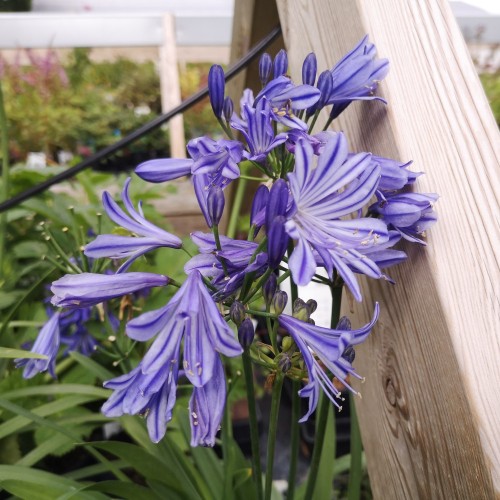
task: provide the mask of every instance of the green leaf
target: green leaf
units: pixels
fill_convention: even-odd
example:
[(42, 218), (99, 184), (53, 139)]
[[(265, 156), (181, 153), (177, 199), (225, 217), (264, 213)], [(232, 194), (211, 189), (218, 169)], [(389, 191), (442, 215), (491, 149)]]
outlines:
[(20, 298), (22, 296), (22, 292), (14, 291), (8, 292), (0, 291), (0, 310), (5, 309), (11, 306), (17, 302)]
[[(193, 459), (197, 469), (200, 473), (211, 492), (213, 498), (222, 498), (223, 488), (223, 465), (220, 459), (219, 460), (212, 448), (192, 447), (189, 450)], [(190, 427), (187, 410), (178, 410), (180, 426), (186, 442), (189, 446), (190, 440)]]
[(45, 355), (40, 354), (22, 350), (2, 347), (0, 347), (0, 358), (24, 358), (45, 359), (49, 358)]
[[(89, 396), (69, 396), (36, 408), (31, 412), (11, 402), (0, 398), (0, 406), (19, 415), (0, 425), (0, 437), (18, 431), (30, 423), (31, 421), (55, 430), (60, 433), (65, 435), (76, 442), (79, 442), (79, 437), (67, 429), (43, 417), (90, 401), (96, 398)], [(101, 462), (108, 464), (108, 469), (119, 479), (123, 481), (130, 481), (121, 471), (113, 468), (113, 464), (111, 463), (91, 445), (87, 444), (88, 451)]]
[[(95, 400), (95, 396), (74, 395), (65, 397), (40, 406), (30, 411), (27, 410), (4, 399), (0, 399), (0, 406), (8, 410), (18, 414), (18, 416), (14, 417), (0, 425), (0, 439), (13, 433), (21, 430), (32, 422), (36, 422), (40, 424), (58, 428), (58, 426), (52, 422), (43, 418), (56, 413), (66, 410), (75, 406)], [(64, 434), (68, 435), (69, 432), (62, 428)]]
[(111, 494), (113, 498), (122, 498), (126, 500), (135, 500), (139, 499), (144, 500), (161, 500), (165, 497), (160, 497), (148, 488), (132, 483), (125, 483), (118, 481), (109, 480), (107, 481), (101, 481), (87, 488), (87, 491), (94, 491), (105, 492)]
[(17, 465), (28, 466), (32, 466), (49, 454), (56, 454), (57, 450), (63, 448), (68, 451), (66, 446), (70, 445), (73, 449), (75, 443), (65, 435), (61, 434), (52, 434), (52, 437), (33, 449), (16, 462)]
[(6, 392), (2, 394), (2, 398), (7, 399), (13, 399), (38, 395), (52, 395), (61, 394), (82, 395), (95, 397), (95, 399), (104, 399), (110, 397), (112, 390), (80, 384), (55, 384), (41, 386), (27, 387)]
[(147, 479), (151, 479), (163, 483), (176, 492), (183, 494), (186, 490), (186, 485), (181, 482), (181, 478), (176, 475), (173, 470), (166, 468), (164, 463), (150, 454), (138, 445), (127, 443), (108, 441), (110, 442), (93, 442), (92, 445), (97, 448), (110, 453), (125, 461), (139, 473)]
[(314, 498), (320, 500), (329, 500), (332, 498), (334, 474), (335, 454), (336, 437), (335, 432), (335, 420), (333, 410), (333, 405), (329, 405), (328, 414), (324, 436), (319, 437), (323, 440), (323, 445), (314, 493)]
[(75, 351), (73, 351), (68, 354), (85, 368), (94, 374), (98, 379), (102, 381), (109, 380), (115, 377), (115, 374), (105, 368), (90, 358), (79, 353)]
[(19, 308), (26, 300), (38, 287), (41, 284), (49, 277), (56, 268), (52, 267), (35, 283), (32, 286), (20, 299), (9, 311), (3, 319), (2, 325), (0, 328), (0, 336), (2, 336), (8, 326), (8, 324), (15, 314)]
[[(0, 465), (0, 485), (12, 494), (22, 499), (31, 500), (35, 499), (40, 500), (53, 500), (71, 491), (77, 492), (81, 488), (80, 484), (67, 478), (44, 471), (22, 466), (14, 465)], [(88, 500), (106, 498), (105, 496), (93, 493), (78, 492), (72, 497), (76, 499)]]
[(46, 201), (41, 200), (36, 198), (32, 198), (22, 203), (21, 208), (26, 208), (34, 211), (45, 218), (50, 220), (62, 226), (71, 226), (71, 217), (68, 208), (64, 210), (57, 210), (49, 206)]
[[(109, 471), (109, 465), (100, 463), (78, 469), (65, 474), (65, 477), (76, 480), (78, 480), (106, 473)], [(110, 463), (117, 469), (122, 469), (130, 466), (126, 461), (122, 460), (115, 460)]]
[(0, 441), (0, 464), (13, 464), (18, 461), (22, 457), (21, 452), (18, 440), (16, 435), (10, 435), (1, 440)]
[(11, 251), (14, 256), (19, 259), (30, 258), (38, 258), (43, 256), (47, 254), (48, 248), (46, 244), (42, 242), (34, 240), (25, 240), (12, 247)]

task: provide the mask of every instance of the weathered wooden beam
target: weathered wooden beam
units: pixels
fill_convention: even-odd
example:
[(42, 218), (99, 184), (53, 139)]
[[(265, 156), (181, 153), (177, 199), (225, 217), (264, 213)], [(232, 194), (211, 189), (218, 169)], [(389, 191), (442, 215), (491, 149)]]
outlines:
[(358, 325), (369, 317), (375, 301), (381, 302), (382, 315), (370, 339), (359, 351), (355, 366), (367, 379), (360, 388), (363, 398), (357, 405), (370, 478), (376, 499), (422, 498), (473, 499), (492, 498), (500, 494), (500, 303), (499, 170), (500, 148), (499, 133), (457, 25), (445, 0), (357, 0), (277, 0), (285, 41), (290, 57), (292, 75), (298, 77), (304, 55), (314, 50), (321, 69), (329, 68), (367, 32), (383, 57), (391, 60), (391, 72), (380, 88), (380, 93), (390, 101), (388, 107), (376, 102), (352, 104), (333, 127), (346, 132), (352, 151), (366, 151), (403, 160), (414, 159), (414, 170), (426, 172), (416, 183), (416, 191), (440, 193), (441, 197), (436, 207), (440, 222), (430, 231), (427, 248), (403, 245), (410, 261), (389, 272), (398, 284), (364, 280), (364, 303), (354, 306)]
[[(245, 55), (253, 45), (257, 43), (280, 23), (276, 3), (268, 0), (235, 0), (230, 58), (230, 62), (233, 63)], [(258, 70), (258, 60), (256, 60), (237, 76), (232, 81), (228, 86), (230, 95), (238, 106), (242, 91), (246, 88), (260, 89)], [(283, 48), (283, 39), (280, 35), (266, 51), (273, 55)]]

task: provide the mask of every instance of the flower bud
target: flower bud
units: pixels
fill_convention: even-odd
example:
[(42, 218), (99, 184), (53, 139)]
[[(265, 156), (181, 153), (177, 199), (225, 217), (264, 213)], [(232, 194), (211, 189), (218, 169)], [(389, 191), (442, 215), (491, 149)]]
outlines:
[(332, 75), (330, 71), (326, 70), (320, 74), (318, 79), (317, 86), (321, 93), (319, 98), (317, 102), (307, 110), (307, 115), (310, 116), (315, 112), (322, 109), (327, 103), (333, 88), (333, 79)]
[(342, 330), (349, 331), (352, 329), (350, 320), (349, 319), (347, 316), (342, 316), (344, 317), (341, 317), (336, 327), (337, 330)]
[(281, 49), (276, 56), (274, 60), (274, 78), (276, 78), (285, 74), (286, 74), (288, 67), (288, 59), (286, 51), (283, 49)]
[(211, 222), (212, 227), (218, 225), (222, 216), (225, 204), (225, 200), (222, 188), (218, 186), (214, 186), (210, 188), (207, 198), (207, 213)]
[(231, 120), (233, 113), (234, 109), (234, 105), (232, 100), (229, 96), (224, 99), (223, 108), (223, 114), (226, 121), (228, 122)]
[(235, 301), (231, 304), (230, 308), (230, 312), (229, 312), (231, 320), (239, 327), (244, 320), (245, 318), (245, 309), (244, 305), (240, 302), (239, 301)]
[(298, 298), (294, 301), (293, 308), (293, 317), (294, 317), (302, 321), (306, 322), (310, 319), (309, 318), (310, 313), (307, 305), (302, 299)]
[(354, 361), (355, 357), (355, 350), (353, 346), (351, 345), (349, 345), (344, 351), (342, 355), (342, 359), (343, 358), (350, 363), (351, 363)]
[(285, 336), (282, 341), (282, 351), (284, 351), (285, 352), (290, 350), (294, 344), (293, 338), (290, 336)]
[(288, 372), (291, 369), (292, 365), (291, 356), (287, 353), (284, 353), (280, 354), (277, 362), (279, 369), (284, 373)]
[(264, 184), (260, 185), (255, 193), (251, 209), (250, 223), (259, 227), (262, 225), (263, 221), (262, 211), (266, 208), (269, 198), (269, 190)]
[(213, 65), (209, 71), (208, 80), (208, 84), (209, 96), (212, 108), (214, 113), (217, 118), (221, 118), (222, 114), (224, 100), (225, 84), (224, 71), (220, 65)]
[(286, 219), (282, 216), (278, 216), (273, 221), (267, 233), (268, 239), (267, 250), (269, 267), (274, 270), (279, 266), (288, 246), (289, 237), (285, 230), (285, 225)]
[(266, 211), (266, 227), (269, 231), (271, 224), (276, 217), (285, 215), (288, 203), (288, 185), (284, 179), (278, 179), (273, 185), (270, 191), (270, 193)]
[(272, 67), (272, 61), (271, 56), (267, 53), (263, 53), (259, 61), (259, 76), (262, 86), (265, 86), (269, 79)]
[(313, 86), (315, 82), (316, 78), (317, 68), (317, 62), (316, 57), (314, 53), (310, 53), (305, 59), (303, 64), (302, 71), (302, 78), (303, 84), (309, 85)]
[(318, 303), (313, 299), (309, 299), (306, 303), (307, 306), (310, 314), (312, 314), (316, 311)]
[(275, 294), (272, 300), (270, 310), (273, 314), (280, 315), (284, 310), (286, 306), (288, 299), (286, 292), (278, 290)]
[(264, 299), (267, 305), (271, 304), (271, 302), (275, 294), (277, 287), (277, 279), (276, 274), (272, 273), (269, 277), (264, 285), (262, 290)]
[(238, 329), (238, 338), (241, 345), (244, 349), (248, 348), (252, 344), (254, 337), (255, 332), (253, 324), (251, 318), (246, 318), (241, 324)]

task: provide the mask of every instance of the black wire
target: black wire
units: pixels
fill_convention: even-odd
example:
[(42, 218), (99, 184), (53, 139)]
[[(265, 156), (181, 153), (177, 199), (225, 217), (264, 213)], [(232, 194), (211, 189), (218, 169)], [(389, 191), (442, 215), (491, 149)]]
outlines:
[[(176, 115), (185, 111), (199, 102), (203, 99), (208, 96), (208, 87), (205, 88), (194, 94), (170, 111), (150, 121), (121, 139), (112, 145), (106, 147), (87, 158), (78, 164), (51, 178), (16, 195), (0, 204), (0, 213), (7, 210), (36, 195), (44, 191), (53, 185), (68, 179), (140, 138), (167, 122)], [(281, 29), (279, 25), (266, 36), (262, 39), (242, 58), (235, 63), (225, 74), (226, 81), (231, 79), (247, 66), (281, 34)]]

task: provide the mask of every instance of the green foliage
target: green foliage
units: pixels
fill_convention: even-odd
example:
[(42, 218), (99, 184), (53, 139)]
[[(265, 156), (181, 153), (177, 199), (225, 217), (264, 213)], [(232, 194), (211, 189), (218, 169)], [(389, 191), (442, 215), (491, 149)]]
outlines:
[[(161, 113), (160, 83), (156, 66), (153, 61), (138, 63), (122, 58), (109, 62), (92, 62), (89, 49), (78, 48), (73, 50), (66, 64), (61, 64), (54, 51), (48, 51), (46, 55), (39, 56), (30, 51), (26, 52), (32, 65), (5, 64), (3, 80), (6, 110), (8, 118), (11, 156), (16, 161), (23, 161), (29, 151), (41, 151), (46, 153), (50, 161), (56, 161), (58, 150), (67, 150), (79, 155), (86, 155), (111, 144), (144, 124)], [(166, 126), (147, 135), (117, 154), (117, 161), (131, 168), (135, 165), (135, 159), (127, 160), (128, 155), (139, 153), (169, 156), (168, 132)], [(220, 133), (207, 100), (197, 105), (185, 115), (185, 130), (188, 138), (209, 133)], [(188, 64), (181, 74), (181, 90), (184, 98), (206, 85), (209, 66)]]
[(494, 115), (497, 123), (500, 128), (500, 72), (497, 71), (496, 73), (486, 73), (479, 75)]

